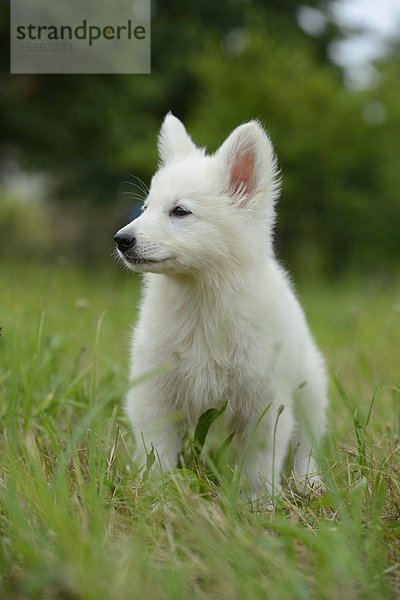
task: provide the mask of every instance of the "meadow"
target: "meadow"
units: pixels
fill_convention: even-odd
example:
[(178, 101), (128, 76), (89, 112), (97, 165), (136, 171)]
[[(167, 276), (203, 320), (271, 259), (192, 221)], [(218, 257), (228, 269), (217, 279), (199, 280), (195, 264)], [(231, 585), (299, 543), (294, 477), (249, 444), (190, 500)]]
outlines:
[(245, 505), (235, 484), (237, 468), (226, 466), (217, 481), (202, 467), (139, 477), (139, 467), (130, 460), (134, 443), (122, 408), (127, 384), (127, 349), (140, 295), (140, 280), (115, 266), (103, 271), (63, 263), (45, 266), (23, 264), (2, 266), (0, 290), (0, 570), (0, 598), (7, 599), (123, 600), (128, 599), (282, 599), (392, 599), (400, 596), (400, 285), (389, 280), (353, 278), (337, 282), (294, 278), (313, 331), (327, 359), (330, 376), (330, 428), (319, 460), (327, 488), (323, 496), (300, 497), (288, 488), (277, 501), (275, 511)]

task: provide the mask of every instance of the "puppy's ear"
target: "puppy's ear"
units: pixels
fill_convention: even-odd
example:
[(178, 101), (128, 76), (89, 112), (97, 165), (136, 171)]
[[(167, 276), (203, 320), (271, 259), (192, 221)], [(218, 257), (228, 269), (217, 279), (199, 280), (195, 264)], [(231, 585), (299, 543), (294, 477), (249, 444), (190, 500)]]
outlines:
[(277, 167), (274, 152), (269, 138), (260, 125), (255, 121), (251, 121), (236, 128), (218, 150), (216, 156), (223, 174), (225, 191), (235, 205), (244, 208), (251, 205), (258, 197), (268, 201), (272, 201), (277, 197), (279, 186), (276, 177)]
[(170, 112), (169, 112), (164, 119), (158, 138), (158, 148), (161, 164), (165, 165), (179, 158), (183, 158), (194, 153), (199, 152), (199, 150), (193, 142), (187, 132), (182, 122)]

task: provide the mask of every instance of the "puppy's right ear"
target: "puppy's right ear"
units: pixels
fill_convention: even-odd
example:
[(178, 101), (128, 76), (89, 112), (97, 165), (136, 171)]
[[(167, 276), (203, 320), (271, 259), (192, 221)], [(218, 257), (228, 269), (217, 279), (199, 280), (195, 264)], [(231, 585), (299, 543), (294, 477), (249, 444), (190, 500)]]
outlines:
[(252, 207), (256, 204), (263, 204), (267, 206), (276, 199), (279, 189), (279, 181), (277, 177), (277, 164), (270, 139), (261, 126), (256, 120), (238, 126), (225, 141), (215, 155), (219, 162), (225, 190), (232, 204), (242, 208)]
[(170, 112), (166, 116), (161, 127), (158, 139), (158, 148), (161, 164), (165, 165), (174, 161), (179, 158), (183, 158), (191, 154), (201, 152), (201, 151), (193, 142), (187, 132), (182, 122)]

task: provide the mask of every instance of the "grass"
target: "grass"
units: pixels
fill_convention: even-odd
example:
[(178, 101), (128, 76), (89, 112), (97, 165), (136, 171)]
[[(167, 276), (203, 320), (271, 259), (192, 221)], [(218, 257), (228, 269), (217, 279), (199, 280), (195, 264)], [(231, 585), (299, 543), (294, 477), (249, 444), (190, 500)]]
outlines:
[(400, 593), (400, 370), (400, 288), (353, 280), (338, 284), (304, 282), (299, 292), (314, 332), (327, 358), (331, 377), (330, 430), (321, 460), (328, 492), (322, 497), (301, 498), (287, 490), (273, 514), (265, 510), (251, 511), (241, 500), (229, 474), (217, 486), (200, 470), (178, 470), (160, 477), (152, 476), (139, 480), (138, 469), (130, 460), (133, 442), (122, 408), (126, 384), (129, 325), (133, 323), (139, 296), (138, 280), (117, 270), (98, 274), (62, 265), (54, 267), (3, 267), (0, 296), (0, 439), (0, 597), (18, 599), (185, 599), (189, 597), (204, 599), (367, 599), (398, 598)]

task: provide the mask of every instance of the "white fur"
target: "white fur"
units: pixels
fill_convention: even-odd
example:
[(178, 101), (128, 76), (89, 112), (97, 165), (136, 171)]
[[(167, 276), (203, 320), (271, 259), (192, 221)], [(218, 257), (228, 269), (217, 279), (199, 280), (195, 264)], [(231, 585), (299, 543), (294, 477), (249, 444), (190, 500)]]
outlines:
[[(127, 398), (127, 410), (137, 441), (137, 460), (144, 465), (143, 435), (147, 448), (153, 443), (164, 469), (174, 466), (185, 432), (194, 427), (200, 414), (208, 408), (228, 403), (224, 416), (228, 430), (233, 431), (242, 451), (262, 412), (271, 403), (244, 455), (244, 472), (253, 495), (266, 488), (270, 493), (272, 481), (279, 488), (280, 476), (291, 440), (295, 448), (294, 475), (307, 481), (315, 477), (316, 466), (311, 453), (326, 428), (327, 385), (324, 362), (310, 334), (305, 318), (286, 275), (273, 255), (274, 202), (278, 194), (275, 158), (270, 140), (258, 122), (250, 122), (237, 127), (214, 155), (207, 155), (193, 144), (182, 123), (169, 113), (164, 120), (159, 137), (160, 167), (153, 177), (144, 214), (118, 232), (135, 236), (136, 242), (132, 256), (119, 253), (124, 262), (135, 271), (145, 271), (143, 300), (133, 338), (131, 379), (153, 372), (131, 388)], [(178, 205), (193, 213), (185, 216), (172, 216), (170, 211)], [(278, 410), (282, 404), (284, 409), (278, 420), (273, 461), (273, 433)]]

